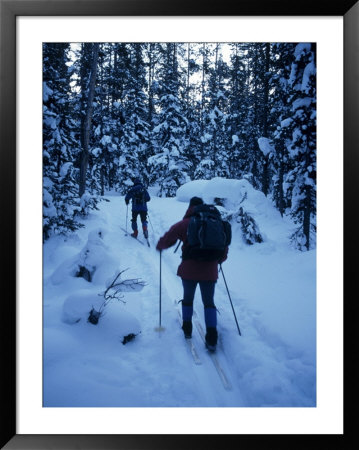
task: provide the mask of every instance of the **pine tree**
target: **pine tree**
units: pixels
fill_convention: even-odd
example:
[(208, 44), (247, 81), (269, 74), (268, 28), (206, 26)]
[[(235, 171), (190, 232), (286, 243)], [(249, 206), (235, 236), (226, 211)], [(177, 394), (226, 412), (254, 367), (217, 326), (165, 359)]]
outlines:
[(273, 92), (273, 100), (271, 104), (271, 110), (272, 122), (277, 125), (275, 129), (272, 133), (275, 150), (272, 160), (273, 173), (273, 192), (272, 194), (275, 205), (282, 216), (290, 205), (290, 199), (291, 195), (289, 190), (285, 188), (284, 178), (291, 169), (288, 149), (291, 138), (291, 131), (289, 126), (292, 121), (291, 116), (291, 107), (288, 100), (291, 91), (291, 87), (289, 83), (289, 76), (294, 55), (295, 44), (289, 43), (278, 43), (273, 45), (272, 49), (274, 56), (273, 60), (274, 73), (272, 86)]
[(92, 131), (90, 141), (91, 145), (89, 163), (91, 174), (89, 178), (89, 189), (91, 194), (99, 194), (104, 197), (106, 189), (112, 190), (120, 188), (117, 174), (118, 170), (117, 162), (119, 158), (119, 143), (124, 122), (123, 111), (120, 101), (119, 88), (117, 81), (118, 74), (118, 61), (117, 44), (100, 44), (99, 51), (99, 58), (97, 82), (94, 97), (94, 107), (92, 119)]
[(301, 250), (308, 250), (313, 247), (316, 229), (316, 223), (315, 219), (316, 213), (316, 48), (315, 44), (305, 43), (296, 46), (294, 55), (295, 59), (293, 63), (289, 81), (293, 89), (293, 93), (290, 98), (291, 110), (291, 120), (289, 127), (292, 134), (292, 138), (289, 148), (289, 155), (294, 168), (287, 175), (287, 181), (291, 189), (291, 214), (295, 222), (299, 225), (292, 237), (293, 242)]
[(151, 172), (152, 183), (157, 175), (161, 177), (157, 180), (160, 188), (159, 196), (174, 196), (177, 190), (187, 179), (187, 174), (189, 166), (188, 161), (184, 158), (183, 151), (186, 141), (186, 131), (188, 124), (184, 112), (184, 106), (179, 95), (179, 77), (177, 55), (177, 44), (173, 43), (169, 43), (164, 46), (160, 84), (160, 89), (159, 93), (160, 97), (159, 106), (160, 110), (157, 121), (157, 125), (153, 130), (153, 136), (156, 147), (155, 150), (155, 155), (149, 158), (149, 165)]
[(149, 156), (150, 146), (150, 130), (147, 121), (147, 113), (148, 109), (147, 100), (145, 93), (146, 85), (146, 78), (144, 58), (144, 48), (143, 44), (131, 44), (129, 47), (129, 61), (127, 79), (124, 94), (124, 107), (125, 121), (123, 129), (123, 134), (120, 142), (121, 156), (119, 167), (119, 177), (126, 187), (130, 184), (132, 178), (139, 175), (146, 185), (148, 181), (147, 161)]
[[(140, 176), (147, 185), (158, 186), (160, 196), (173, 196), (182, 184), (192, 179), (210, 179), (214, 177), (245, 178), (272, 199), (282, 216), (289, 211), (299, 226), (293, 237), (300, 249), (312, 249), (315, 227), (315, 205), (316, 143), (315, 118), (316, 97), (315, 80), (315, 46), (310, 44), (270, 43), (107, 43), (85, 44), (45, 44), (44, 49), (44, 239), (53, 233), (73, 231), (80, 225), (77, 217), (81, 211), (85, 215), (109, 189), (124, 194), (134, 176)], [(229, 51), (229, 59), (222, 58), (223, 51)]]
[(89, 73), (83, 76), (82, 97), (84, 104), (84, 112), (82, 116), (82, 149), (80, 157), (80, 171), (79, 196), (82, 197), (86, 190), (87, 175), (87, 171), (89, 160), (89, 147), (91, 128), (93, 109), (93, 102), (94, 98), (97, 73), (97, 66), (99, 47), (99, 43), (92, 44), (86, 43), (82, 45), (84, 50), (83, 55), (84, 58), (82, 67), (84, 75), (87, 68)]
[(71, 71), (68, 66), (69, 60), (68, 54), (69, 50), (69, 44), (53, 43), (44, 43), (43, 48), (43, 235), (45, 240), (55, 233), (66, 233), (77, 229), (82, 225), (77, 221), (76, 216), (80, 209), (77, 190), (76, 173), (74, 166), (74, 150), (78, 145), (76, 138), (76, 122), (71, 118), (72, 108), (72, 100), (70, 92), (70, 77)]
[(228, 148), (229, 152), (228, 158), (229, 172), (230, 178), (241, 178), (247, 175), (249, 171), (250, 164), (248, 148), (248, 129), (249, 93), (246, 70), (246, 58), (244, 45), (235, 43), (231, 45), (232, 52), (231, 57), (231, 66), (229, 72), (228, 96), (229, 108), (228, 130), (230, 139)]
[[(248, 45), (247, 51), (249, 74), (251, 119), (252, 123), (250, 130), (250, 139), (257, 143), (259, 138), (269, 138), (269, 130), (271, 122), (269, 107), (270, 107), (269, 95), (270, 89), (271, 67), (271, 52), (269, 43), (255, 43)], [(251, 148), (252, 162), (255, 157), (255, 164), (252, 164), (252, 170), (256, 186), (267, 196), (271, 189), (271, 181), (270, 154), (264, 154), (258, 146), (258, 145), (249, 144)]]
[(203, 146), (203, 159), (201, 160), (195, 173), (195, 178), (200, 178), (204, 177), (207, 179), (217, 176), (229, 177), (228, 154), (227, 149), (229, 145), (230, 138), (226, 123), (228, 116), (228, 105), (227, 92), (225, 87), (226, 79), (228, 75), (226, 63), (223, 60), (220, 53), (220, 44), (216, 44), (214, 48), (214, 61), (212, 66), (208, 70), (208, 88), (205, 95), (204, 106), (202, 113), (202, 130), (201, 139)]
[(194, 178), (194, 174), (200, 160), (201, 147), (200, 132), (200, 91), (198, 83), (195, 81), (198, 77), (201, 67), (197, 60), (201, 59), (198, 51), (198, 44), (187, 43), (185, 49), (186, 49), (184, 61), (185, 84), (185, 88), (183, 90), (183, 99), (185, 106), (187, 123), (185, 140), (187, 141), (183, 152), (184, 156), (188, 163), (188, 176), (192, 179)]

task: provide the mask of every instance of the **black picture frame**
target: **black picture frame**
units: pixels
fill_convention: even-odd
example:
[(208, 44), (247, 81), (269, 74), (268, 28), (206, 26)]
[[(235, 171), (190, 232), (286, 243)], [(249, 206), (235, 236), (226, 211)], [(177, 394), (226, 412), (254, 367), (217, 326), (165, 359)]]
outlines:
[[(1, 363), (1, 448), (12, 449), (116, 449), (169, 449), (196, 448), (203, 445), (215, 448), (251, 448), (259, 446), (263, 448), (287, 448), (288, 444), (302, 448), (306, 445), (321, 445), (325, 439), (325, 448), (345, 448), (353, 436), (356, 417), (353, 411), (352, 380), (356, 372), (355, 363), (356, 353), (352, 346), (356, 339), (355, 326), (355, 298), (353, 282), (357, 265), (352, 263), (359, 233), (355, 229), (355, 191), (358, 169), (359, 116), (358, 111), (359, 87), (359, 6), (356, 0), (343, 0), (334, 2), (306, 0), (296, 2), (269, 0), (241, 0), (236, 2), (225, 0), (220, 2), (191, 0), (89, 0), (85, 1), (73, 0), (0, 0), (0, 158), (0, 181), (3, 213), (1, 223), (2, 230), (1, 237), (2, 254), (7, 263), (1, 270), (2, 286)], [(67, 16), (293, 16), (343, 16), (344, 20), (344, 223), (344, 262), (343, 270), (344, 280), (344, 385), (344, 435), (167, 435), (166, 430), (159, 435), (17, 435), (16, 428), (16, 256), (17, 247), (16, 238), (17, 221), (16, 198), (16, 16), (57, 16)], [(215, 416), (211, 425), (215, 427)]]

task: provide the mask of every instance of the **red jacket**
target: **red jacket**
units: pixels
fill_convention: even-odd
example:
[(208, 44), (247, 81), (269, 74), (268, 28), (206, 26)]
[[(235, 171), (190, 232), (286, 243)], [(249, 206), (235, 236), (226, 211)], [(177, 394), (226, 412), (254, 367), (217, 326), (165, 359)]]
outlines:
[[(218, 261), (199, 261), (188, 259), (182, 261), (177, 270), (177, 275), (186, 280), (205, 281), (216, 281), (218, 278)], [(187, 230), (190, 218), (193, 213), (194, 207), (189, 207), (183, 219), (172, 226), (159, 240), (156, 247), (158, 251), (174, 246), (178, 239), (182, 241), (185, 245), (187, 238)], [(220, 262), (227, 260), (228, 246), (226, 249), (225, 255)], [(183, 244), (182, 246), (182, 252), (183, 250)]]

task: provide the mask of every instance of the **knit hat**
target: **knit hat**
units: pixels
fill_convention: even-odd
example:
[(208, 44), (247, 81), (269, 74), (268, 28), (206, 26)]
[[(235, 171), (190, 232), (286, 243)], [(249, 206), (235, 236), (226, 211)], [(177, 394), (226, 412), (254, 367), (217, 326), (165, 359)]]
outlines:
[(203, 200), (201, 198), (197, 197), (192, 197), (190, 200), (190, 201), (189, 205), (191, 206), (195, 206), (204, 204)]

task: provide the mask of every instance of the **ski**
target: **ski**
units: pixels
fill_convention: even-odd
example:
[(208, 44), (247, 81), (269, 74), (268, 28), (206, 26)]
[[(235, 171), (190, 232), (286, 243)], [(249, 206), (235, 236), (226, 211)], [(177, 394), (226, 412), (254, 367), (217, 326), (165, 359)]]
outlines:
[[(185, 340), (192, 356), (195, 364), (197, 365), (201, 365), (203, 363), (202, 362), (193, 343), (192, 339), (189, 339), (185, 338)], [(179, 309), (177, 308), (176, 307), (178, 314), (178, 318), (180, 325), (181, 327), (182, 325), (182, 317)]]
[[(216, 355), (216, 354), (213, 353), (209, 351), (207, 352), (213, 363), (215, 367), (223, 386), (226, 390), (231, 390), (232, 388), (231, 384), (228, 379)], [(195, 318), (194, 322), (201, 337), (205, 345), (205, 335), (204, 330), (198, 319)]]
[(144, 243), (136, 237), (133, 236), (127, 232), (124, 228), (121, 227), (119, 228), (125, 232), (125, 236), (128, 236), (134, 239), (141, 244), (144, 245)]

